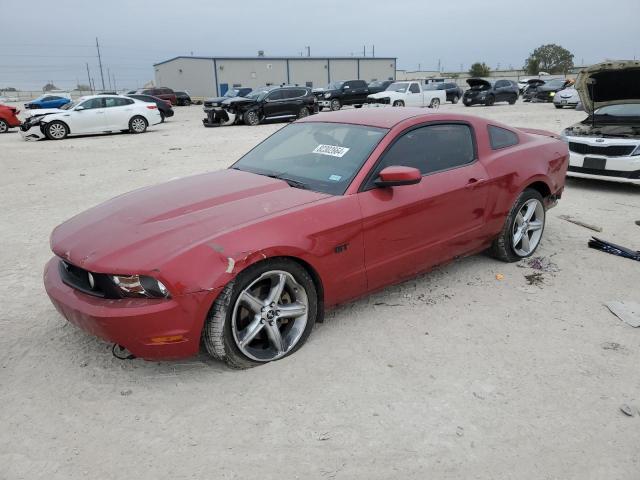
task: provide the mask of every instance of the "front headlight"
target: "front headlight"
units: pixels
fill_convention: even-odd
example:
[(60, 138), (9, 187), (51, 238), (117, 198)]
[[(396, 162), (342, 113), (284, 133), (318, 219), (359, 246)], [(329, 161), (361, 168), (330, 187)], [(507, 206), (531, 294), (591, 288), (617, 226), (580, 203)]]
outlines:
[(170, 298), (169, 292), (163, 283), (156, 279), (148, 276), (138, 275), (111, 275), (110, 278), (119, 291), (126, 297), (162, 298)]
[(549, 96), (554, 97), (555, 96), (555, 92), (551, 92), (550, 91)]
[(325, 93), (324, 96), (325, 99), (327, 99), (331, 97), (331, 93)]

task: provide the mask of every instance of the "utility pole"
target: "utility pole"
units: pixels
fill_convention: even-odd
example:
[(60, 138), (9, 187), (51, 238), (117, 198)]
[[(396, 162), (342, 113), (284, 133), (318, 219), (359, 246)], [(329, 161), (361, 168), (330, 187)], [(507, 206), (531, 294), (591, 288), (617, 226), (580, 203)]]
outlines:
[[(92, 89), (91, 79), (90, 74), (88, 62), (86, 62), (86, 66), (88, 78), (89, 83), (88, 84), (89, 88)], [(93, 93), (93, 90), (92, 91)]]
[(441, 59), (438, 59), (438, 72), (442, 71), (441, 70)]
[(105, 86), (104, 79), (103, 70), (101, 61), (101, 57), (98, 39), (96, 36), (96, 45), (99, 63), (100, 70), (102, 83), (102, 90), (105, 90)]
[(111, 79), (110, 70), (111, 69), (107, 68), (107, 75), (108, 79), (109, 89), (110, 91), (112, 88), (111, 83)]
[(421, 65), (422, 64), (418, 63), (418, 72), (421, 71)]
[(375, 45), (372, 45), (372, 57), (375, 57)]
[(115, 74), (112, 74), (113, 80), (113, 90), (117, 92), (117, 88), (116, 83)]
[(366, 57), (366, 46), (367, 45), (363, 46), (363, 56)]
[(307, 46), (305, 47), (307, 51), (307, 55), (308, 57), (312, 56), (310, 54), (310, 46)]

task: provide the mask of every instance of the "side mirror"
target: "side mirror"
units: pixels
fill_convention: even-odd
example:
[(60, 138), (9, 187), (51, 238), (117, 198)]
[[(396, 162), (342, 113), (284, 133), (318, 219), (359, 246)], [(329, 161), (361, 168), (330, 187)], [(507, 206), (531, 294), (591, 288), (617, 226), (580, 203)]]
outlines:
[(416, 168), (404, 166), (390, 166), (383, 169), (379, 174), (378, 178), (375, 182), (376, 186), (381, 188), (416, 184), (420, 182), (422, 178), (421, 172)]
[(80, 111), (85, 110), (85, 107), (81, 105), (79, 107), (78, 105), (75, 109), (76, 111)]

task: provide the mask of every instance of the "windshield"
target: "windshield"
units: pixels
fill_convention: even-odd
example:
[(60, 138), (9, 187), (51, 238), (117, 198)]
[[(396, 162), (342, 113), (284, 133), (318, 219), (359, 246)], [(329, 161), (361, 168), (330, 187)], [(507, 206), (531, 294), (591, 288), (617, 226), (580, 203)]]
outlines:
[(597, 116), (605, 116), (628, 117), (640, 117), (640, 104), (620, 104), (616, 105), (611, 105), (602, 107), (596, 110), (594, 113)]
[(246, 95), (246, 98), (251, 99), (256, 99), (260, 100), (264, 98), (272, 89), (256, 89)]
[(490, 89), (491, 85), (486, 83), (478, 83), (480, 84), (475, 84), (470, 86), (470, 89), (473, 90), (481, 90)]
[(380, 140), (384, 137), (388, 130), (379, 128), (349, 124), (308, 122), (290, 125), (280, 130), (258, 145), (231, 167), (236, 169), (292, 181), (291, 185), (334, 195), (342, 195)]
[(337, 90), (341, 89), (344, 84), (344, 82), (333, 82), (329, 84), (328, 84), (326, 89), (329, 90)]
[(237, 97), (239, 93), (239, 90), (235, 89), (231, 89), (229, 90), (222, 96), (228, 98)]
[(545, 86), (547, 87), (554, 88), (558, 88), (562, 87), (565, 83), (565, 80), (560, 79), (556, 79), (554, 80), (553, 80), (546, 82)]
[(407, 88), (408, 88), (409, 84), (408, 82), (395, 82), (393, 83), (387, 87), (386, 91), (393, 91), (397, 92), (402, 93), (406, 92)]
[(431, 83), (424, 86), (424, 90), (437, 90), (442, 88), (439, 84), (433, 83)]
[(68, 110), (72, 109), (76, 106), (78, 105), (79, 101), (72, 101), (60, 107), (59, 108), (63, 110)]

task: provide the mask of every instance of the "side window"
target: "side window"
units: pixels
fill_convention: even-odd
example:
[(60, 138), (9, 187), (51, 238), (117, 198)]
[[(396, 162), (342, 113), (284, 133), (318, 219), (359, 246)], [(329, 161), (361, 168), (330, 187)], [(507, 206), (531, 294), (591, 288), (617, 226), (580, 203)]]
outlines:
[(410, 92), (413, 93), (420, 93), (420, 89), (417, 83), (411, 83), (409, 89)]
[(488, 130), (491, 147), (494, 150), (496, 150), (512, 146), (518, 144), (519, 140), (517, 134), (509, 130), (491, 125), (489, 125)]
[(266, 99), (270, 101), (281, 100), (284, 98), (283, 90), (279, 89), (273, 91), (269, 93)]
[(106, 97), (105, 100), (105, 107), (109, 108), (112, 107), (116, 107), (128, 105), (134, 102), (130, 99), (126, 99), (114, 97)]
[(90, 99), (86, 101), (81, 104), (84, 108), (85, 109), (93, 109), (104, 108), (104, 99), (105, 98), (101, 97), (100, 98), (96, 98)]
[(174, 93), (171, 89), (165, 88), (160, 89), (160, 91), (161, 94), (170, 95)]
[(502, 88), (508, 86), (508, 82), (507, 82), (503, 80), (500, 80), (496, 82), (495, 87), (498, 88)]
[(376, 174), (385, 167), (394, 165), (414, 167), (420, 170), (423, 175), (464, 165), (473, 162), (475, 158), (475, 152), (472, 129), (466, 124), (439, 124), (421, 127), (411, 130), (400, 137), (389, 149), (376, 169)]
[[(296, 98), (298, 95), (298, 90), (296, 89), (286, 89), (281, 91), (282, 97), (282, 99), (286, 99), (284, 100)], [(271, 100), (271, 95), (270, 98)]]

